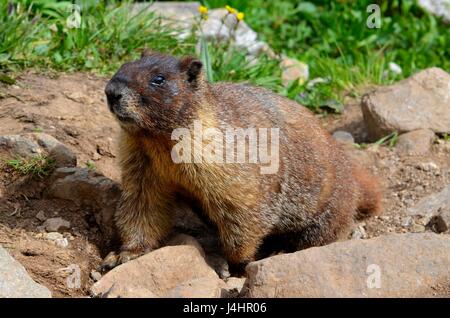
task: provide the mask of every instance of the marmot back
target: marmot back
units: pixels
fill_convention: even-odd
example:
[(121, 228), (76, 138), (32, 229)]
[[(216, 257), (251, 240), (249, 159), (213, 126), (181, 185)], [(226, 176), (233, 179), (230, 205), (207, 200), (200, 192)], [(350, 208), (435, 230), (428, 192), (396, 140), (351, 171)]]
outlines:
[(231, 264), (247, 263), (273, 250), (291, 251), (332, 242), (346, 234), (355, 218), (367, 217), (380, 211), (381, 196), (378, 184), (372, 176), (349, 157), (322, 127), (310, 111), (294, 102), (264, 89), (247, 85), (226, 83), (210, 84), (204, 80), (201, 61), (191, 57), (177, 58), (156, 53), (150, 53), (139, 60), (122, 66), (106, 87), (109, 107), (123, 127), (120, 144), (123, 192), (122, 202), (116, 213), (116, 224), (123, 242), (121, 255), (108, 258), (110, 267), (157, 247), (170, 231), (172, 223), (171, 211), (177, 203), (174, 198), (182, 195), (198, 203), (207, 217), (217, 226), (224, 253)]

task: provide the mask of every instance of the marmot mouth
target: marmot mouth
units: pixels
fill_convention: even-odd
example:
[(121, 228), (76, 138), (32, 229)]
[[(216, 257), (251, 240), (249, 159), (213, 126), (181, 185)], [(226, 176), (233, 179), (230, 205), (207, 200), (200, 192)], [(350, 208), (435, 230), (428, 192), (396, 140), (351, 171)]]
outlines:
[(120, 114), (115, 113), (115, 115), (120, 121), (130, 123), (128, 122), (132, 122), (134, 121), (131, 117)]

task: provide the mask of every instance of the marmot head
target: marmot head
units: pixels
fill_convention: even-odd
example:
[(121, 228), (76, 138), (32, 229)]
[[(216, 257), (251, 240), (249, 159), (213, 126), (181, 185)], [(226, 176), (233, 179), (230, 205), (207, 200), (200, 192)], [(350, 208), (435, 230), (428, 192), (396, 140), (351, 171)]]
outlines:
[(185, 127), (191, 122), (195, 115), (195, 105), (205, 86), (202, 74), (202, 63), (194, 57), (184, 57), (179, 59), (172, 56), (152, 52), (144, 51), (141, 59), (124, 64), (107, 84), (105, 91), (109, 108), (125, 129), (141, 129), (161, 133), (170, 133), (176, 128)]

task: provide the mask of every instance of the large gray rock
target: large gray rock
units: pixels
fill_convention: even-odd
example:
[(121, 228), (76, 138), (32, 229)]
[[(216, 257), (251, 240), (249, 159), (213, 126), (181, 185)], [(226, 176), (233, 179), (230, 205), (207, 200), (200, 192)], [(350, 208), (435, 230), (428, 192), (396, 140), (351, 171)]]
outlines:
[(419, 0), (419, 5), (427, 11), (434, 15), (435, 15), (442, 18), (446, 23), (450, 23), (450, 0)]
[(115, 211), (121, 196), (121, 192), (119, 184), (101, 174), (85, 168), (59, 168), (54, 171), (51, 184), (44, 194), (46, 197), (70, 200), (80, 205), (84, 205), (92, 207), (94, 212), (94, 216), (107, 242), (111, 241), (115, 237), (114, 218)]
[(364, 96), (362, 100), (362, 108), (364, 117), (368, 130), (370, 138), (374, 139), (378, 139), (387, 135), (395, 131), (402, 133), (420, 129), (429, 129), (437, 133), (450, 133), (450, 75), (441, 69), (437, 68), (429, 68), (414, 75), (409, 78), (392, 85), (378, 88), (374, 91)]
[(91, 291), (92, 295), (98, 297), (118, 297), (122, 298), (131, 297), (180, 297), (185, 298), (208, 297), (220, 297), (222, 290), (225, 285), (219, 278), (212, 268), (208, 266), (203, 256), (203, 251), (199, 248), (198, 244), (188, 244), (190, 245), (170, 246), (163, 247), (117, 267), (105, 275), (96, 283), (92, 286)]
[(5, 152), (14, 157), (20, 157), (27, 158), (39, 156), (46, 156), (53, 159), (56, 167), (74, 167), (77, 163), (77, 158), (73, 151), (52, 136), (44, 133), (25, 133), (27, 134), (15, 135), (8, 135), (0, 136), (0, 152)]
[(51, 292), (45, 287), (33, 281), (26, 271), (24, 267), (10, 256), (7, 251), (0, 246), (0, 298), (51, 298)]
[(316, 247), (290, 254), (280, 255), (250, 263), (246, 268), (248, 278), (245, 288), (245, 296), (256, 297), (405, 297), (432, 296), (434, 286), (450, 281), (450, 237), (446, 235), (428, 234), (398, 234), (379, 237), (367, 240), (353, 240), (335, 243), (321, 247)]

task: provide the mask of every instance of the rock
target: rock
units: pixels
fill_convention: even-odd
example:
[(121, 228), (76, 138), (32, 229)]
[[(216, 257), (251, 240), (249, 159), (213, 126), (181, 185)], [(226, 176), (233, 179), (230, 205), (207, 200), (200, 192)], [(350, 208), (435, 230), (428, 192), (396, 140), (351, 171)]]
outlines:
[(354, 138), (352, 134), (348, 132), (339, 130), (333, 133), (332, 136), (335, 140), (346, 143), (354, 144)]
[(80, 205), (86, 205), (92, 207), (94, 212), (94, 216), (103, 234), (106, 241), (108, 242), (114, 239), (115, 234), (113, 217), (121, 195), (121, 192), (119, 184), (104, 176), (94, 171), (84, 168), (57, 168), (54, 172), (51, 178), (52, 180), (51, 184), (45, 193), (45, 197), (70, 200)]
[(170, 25), (173, 28), (179, 29), (180, 31), (176, 36), (181, 39), (183, 39), (190, 36), (195, 20), (199, 15), (198, 9), (201, 4), (197, 2), (163, 1), (156, 1), (150, 4), (148, 3), (133, 3), (131, 10), (133, 16), (139, 13), (143, 10), (154, 12), (158, 16), (162, 18), (161, 23)]
[(414, 75), (409, 78), (392, 85), (378, 88), (374, 91), (364, 96), (361, 103), (364, 117), (368, 130), (369, 136), (372, 140), (376, 140), (385, 136), (395, 131), (399, 133), (403, 133), (421, 129), (429, 129), (436, 133), (450, 133), (450, 75), (438, 68), (429, 68)]
[(415, 205), (407, 210), (407, 214), (411, 216), (417, 216), (421, 218), (423, 224), (428, 224), (432, 217), (438, 215), (440, 211), (444, 211), (450, 208), (450, 183), (442, 191), (438, 193), (432, 194), (423, 198)]
[(64, 220), (60, 217), (55, 217), (57, 218), (50, 218), (45, 221), (43, 225), (46, 231), (49, 232), (63, 232), (69, 230), (71, 226), (69, 221)]
[(4, 248), (0, 247), (0, 298), (51, 298), (51, 292), (45, 287), (33, 281), (26, 271), (24, 267), (10, 256)]
[[(179, 246), (169, 246), (163, 247), (138, 258), (121, 265), (115, 268), (106, 274), (96, 283), (91, 287), (91, 292), (94, 296), (119, 297), (130, 297), (152, 295), (159, 297), (218, 297), (220, 289), (224, 285), (212, 268), (210, 268), (202, 256), (203, 252), (196, 247), (191, 245), (181, 245)], [(114, 286), (114, 294), (109, 293)]]
[(223, 284), (219, 279), (203, 278), (197, 278), (187, 282), (183, 282), (179, 284), (164, 295), (164, 297), (171, 298), (220, 298), (221, 294), (221, 288)]
[(0, 150), (7, 151), (13, 156), (27, 158), (39, 156), (39, 155), (46, 156), (53, 159), (55, 163), (55, 167), (74, 167), (77, 163), (77, 159), (75, 154), (70, 149), (53, 137), (44, 133), (26, 133), (28, 134), (0, 136)]
[(0, 136), (0, 150), (6, 151), (10, 153), (10, 154), (14, 156), (25, 157), (31, 157), (39, 155), (43, 152), (42, 151), (37, 143), (23, 136), (19, 135), (6, 135), (4, 136)]
[(427, 172), (440, 169), (438, 168), (440, 167), (435, 164), (437, 163), (431, 162), (423, 162), (416, 165), (416, 167), (417, 169), (422, 170)]
[(266, 53), (270, 57), (274, 58), (275, 54), (265, 42), (258, 40), (258, 34), (248, 26), (245, 21), (237, 21), (235, 14), (229, 14), (227, 10), (221, 8), (208, 11), (208, 19), (202, 21), (201, 30), (198, 35), (204, 36), (207, 40), (214, 41), (230, 41), (229, 43), (240, 50), (246, 52), (248, 58), (253, 58), (258, 56), (262, 53)]
[(53, 137), (47, 134), (43, 133), (34, 133), (33, 136), (37, 141), (40, 146), (46, 151), (49, 157), (55, 161), (55, 167), (75, 167), (77, 164), (77, 158), (73, 151)]
[(166, 246), (173, 246), (188, 245), (196, 247), (197, 249), (203, 253), (202, 255), (204, 258), (204, 252), (201, 246), (196, 239), (189, 235), (184, 234), (180, 233), (182, 234), (177, 234), (167, 242)]
[(365, 224), (359, 224), (353, 231), (351, 235), (351, 239), (363, 239), (367, 238), (367, 234), (365, 228), (364, 229)]
[(246, 279), (246, 278), (231, 277), (226, 280), (226, 285), (224, 289), (222, 289), (222, 292), (221, 297), (224, 298), (236, 298), (239, 296), (243, 289)]
[(435, 136), (434, 132), (428, 129), (422, 129), (406, 133), (399, 136), (396, 146), (396, 150), (399, 154), (406, 155), (421, 155), (429, 153), (431, 149)]
[(309, 76), (309, 69), (308, 65), (295, 59), (284, 57), (280, 64), (280, 68), (282, 69), (282, 82), (284, 86), (288, 86), (292, 81), (297, 80), (302, 84), (308, 80)]
[(449, 231), (450, 227), (450, 207), (448, 207), (444, 210), (440, 210), (437, 214), (432, 217), (430, 221), (427, 225), (427, 227), (431, 229), (435, 232), (437, 233), (441, 233)]
[(95, 282), (99, 281), (102, 277), (102, 274), (97, 271), (93, 270), (90, 272), (90, 276), (94, 281)]
[(426, 229), (424, 225), (415, 223), (412, 223), (411, 227), (410, 229), (412, 233), (420, 233), (425, 232)]
[(39, 211), (36, 215), (36, 217), (39, 221), (44, 222), (47, 218), (44, 212), (45, 211)]
[(245, 285), (245, 296), (250, 297), (384, 297), (418, 297), (432, 294), (434, 285), (450, 279), (449, 267), (450, 263), (450, 237), (431, 233), (417, 234), (408, 233), (383, 236), (367, 240), (352, 240), (334, 243), (326, 246), (309, 248), (295, 253), (275, 256), (251, 263), (246, 268), (248, 279)]
[(450, 23), (450, 0), (419, 0), (419, 5), (424, 9), (430, 13), (437, 16), (442, 18), (444, 22), (449, 23)]
[(60, 233), (56, 232), (52, 232), (44, 234), (44, 238), (47, 240), (51, 241), (57, 246), (62, 248), (66, 248), (69, 244), (68, 240)]

